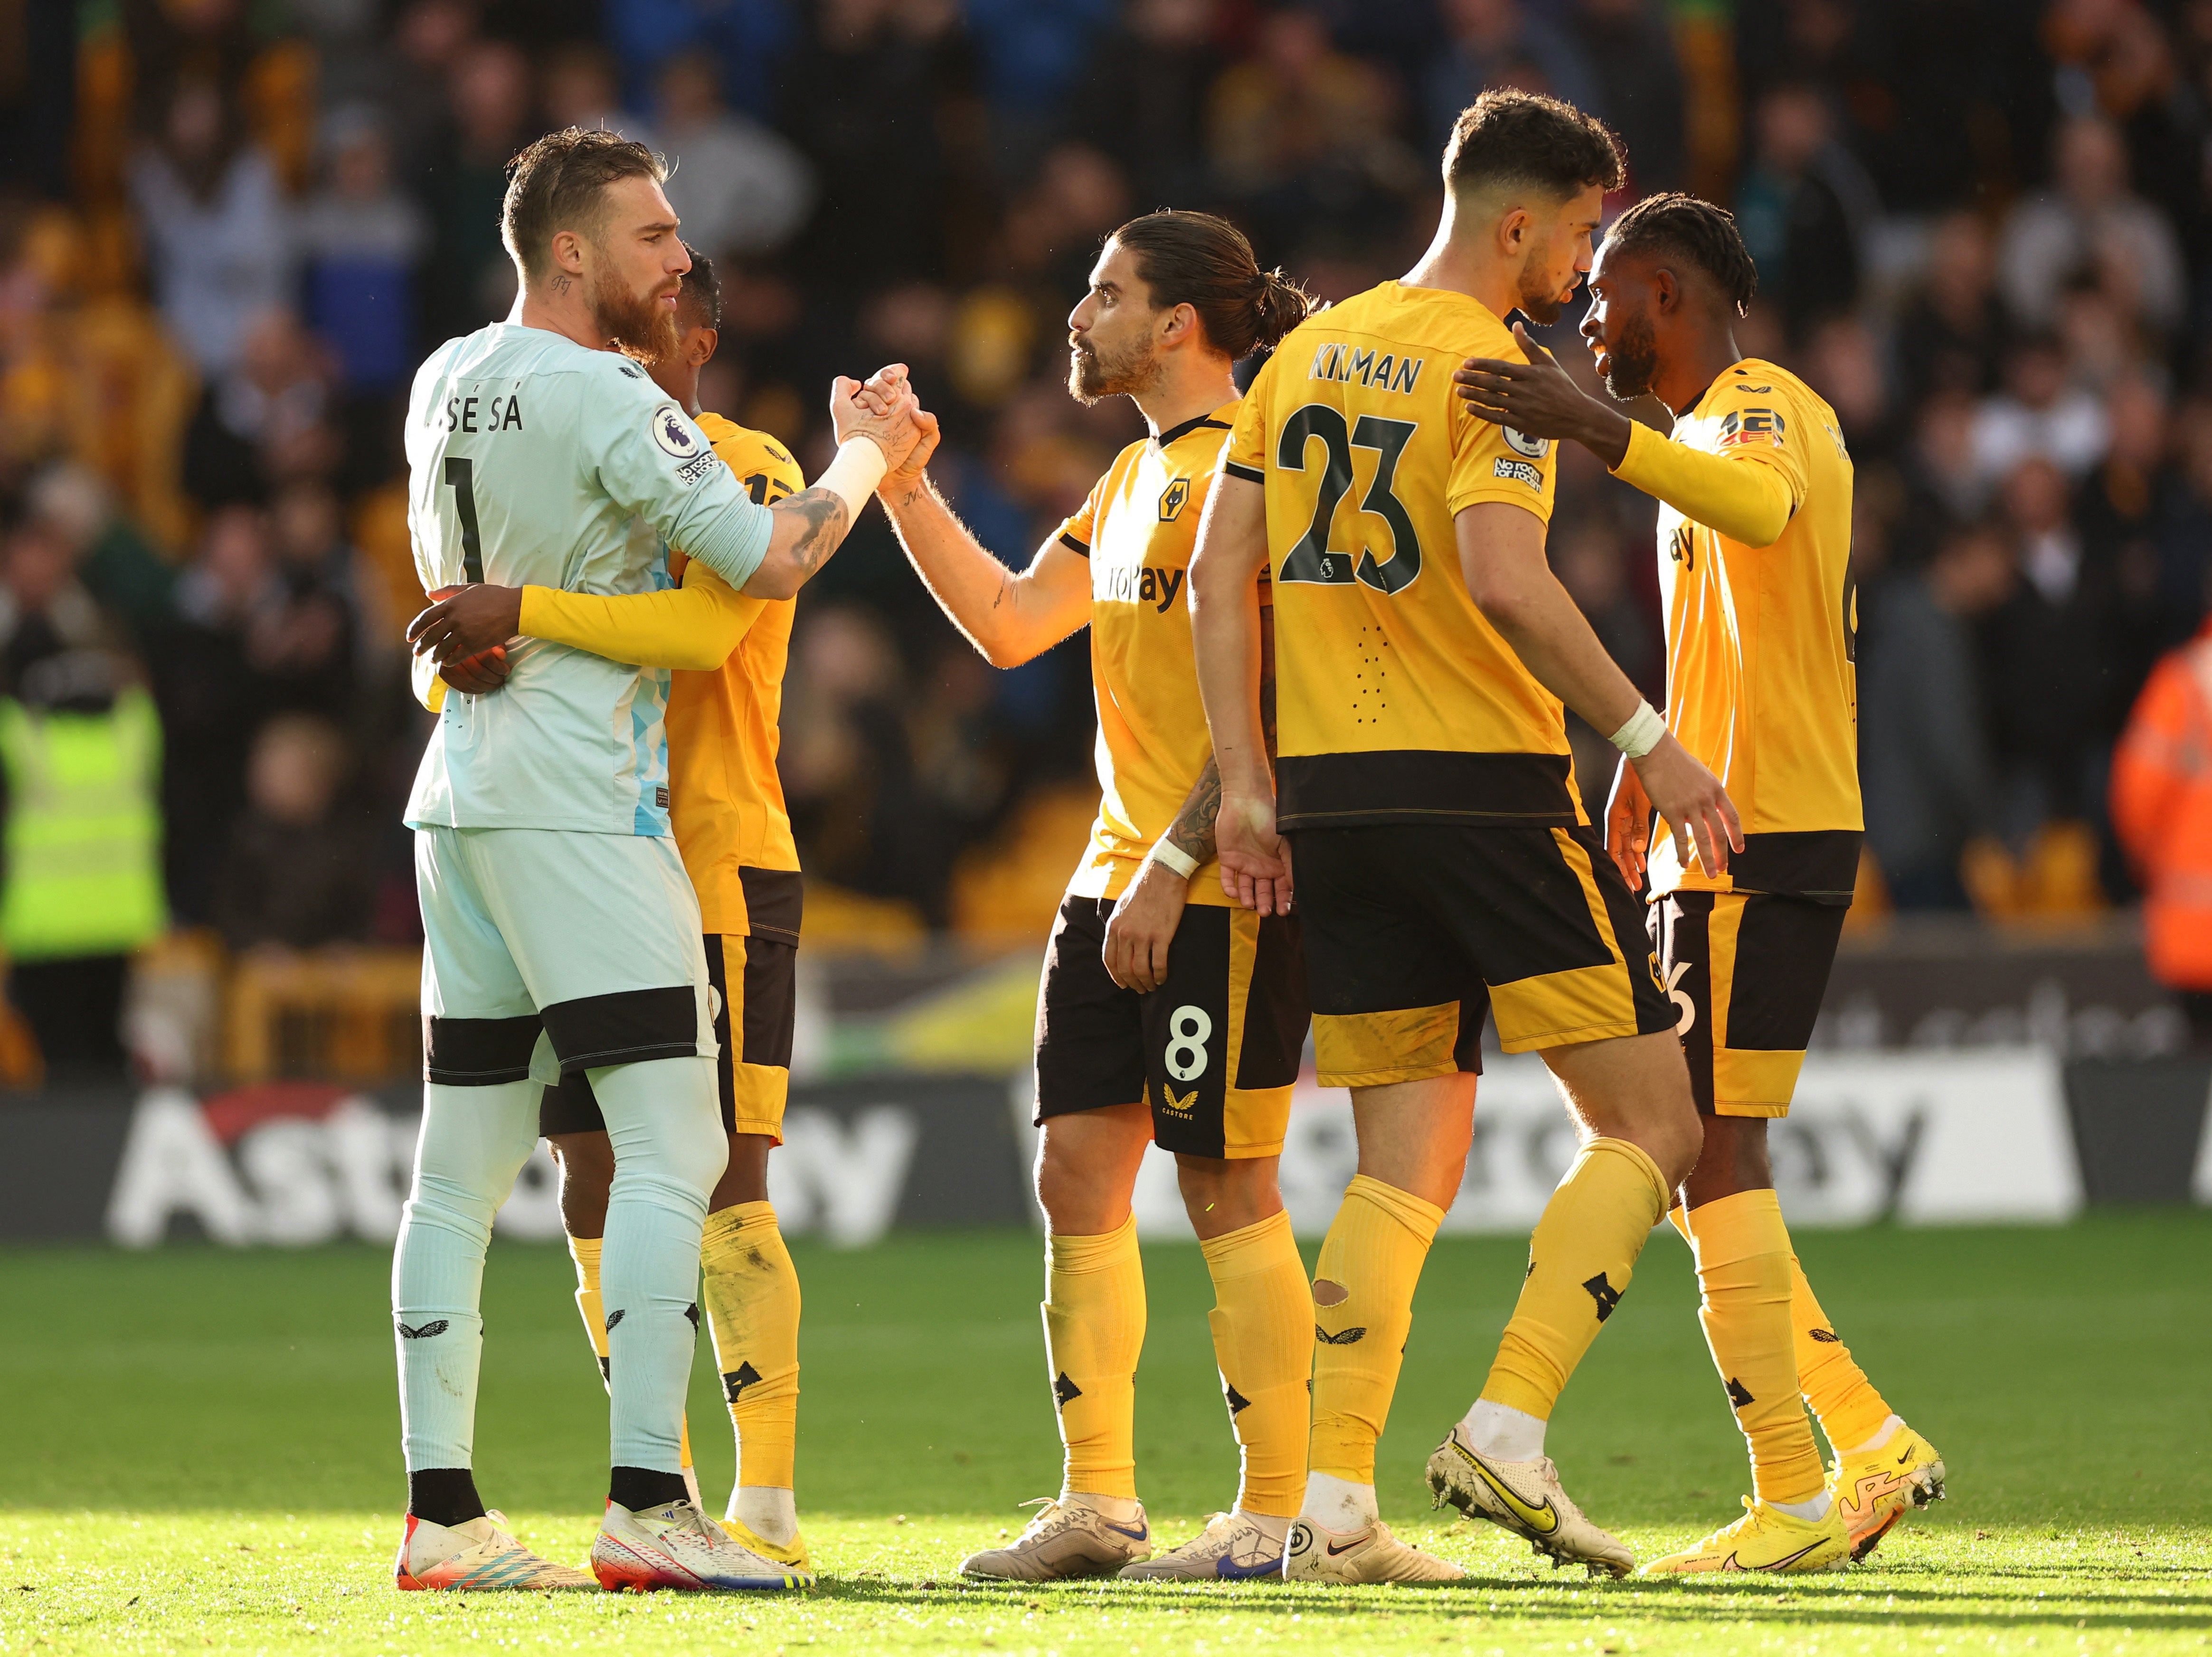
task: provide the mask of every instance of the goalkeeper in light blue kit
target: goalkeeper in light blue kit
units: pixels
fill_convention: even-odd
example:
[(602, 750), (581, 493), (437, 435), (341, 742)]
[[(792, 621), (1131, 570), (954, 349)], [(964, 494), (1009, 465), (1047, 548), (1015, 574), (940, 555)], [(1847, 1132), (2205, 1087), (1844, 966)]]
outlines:
[[(410, 1502), (396, 1573), (401, 1588), (794, 1588), (811, 1578), (738, 1546), (687, 1496), (678, 1442), (696, 1337), (702, 1221), (726, 1158), (713, 1059), (717, 1053), (696, 901), (671, 836), (664, 713), (669, 677), (546, 642), (517, 641), (505, 659), (473, 670), (505, 681), (502, 695), (447, 696), (409, 803), (424, 927), (425, 1113), (392, 1288)], [(767, 507), (755, 504), (689, 418), (639, 365), (676, 346), (676, 300), (689, 263), (653, 154), (612, 133), (570, 130), (539, 139), (512, 162), (501, 229), (522, 283), (514, 316), (439, 349), (416, 373), (407, 418), (410, 533), (426, 590), (483, 581), (619, 595), (665, 587), (670, 546), (754, 598), (788, 598), (836, 548), (879, 479), (915, 442), (912, 395), (874, 415), (838, 379), (831, 400), (840, 450), (816, 486)], [(608, 1504), (586, 1575), (525, 1549), (477, 1495), (471, 1460), (482, 1333), (478, 1289), (492, 1221), (536, 1142), (541, 1086), (580, 1070), (590, 1077), (617, 1156), (601, 1269), (611, 1360), (611, 1466)]]

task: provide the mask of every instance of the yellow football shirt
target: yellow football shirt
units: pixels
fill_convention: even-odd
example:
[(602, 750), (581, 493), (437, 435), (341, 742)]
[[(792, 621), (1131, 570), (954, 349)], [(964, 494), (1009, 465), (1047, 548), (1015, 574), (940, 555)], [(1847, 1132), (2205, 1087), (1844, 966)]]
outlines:
[(1243, 401), (1223, 464), (1226, 472), (1264, 485), (1274, 600), (1279, 729), (1277, 823), (1286, 829), (1414, 822), (1561, 827), (1584, 821), (1572, 783), (1562, 705), (1537, 683), (1470, 598), (1460, 564), (1453, 519), (1476, 502), (1508, 501), (1548, 523), (1555, 488), (1553, 446), (1472, 416), (1455, 392), (1450, 375), (1468, 356), (1526, 360), (1504, 322), (1469, 295), (1389, 282), (1306, 319), (1280, 343)]
[[(1188, 569), (1206, 495), (1237, 405), (1232, 403), (1123, 449), (1060, 534), (1062, 543), (1089, 559), (1091, 581), (1091, 660), (1097, 718), (1095, 759), (1103, 796), (1088, 848), (1067, 889), (1072, 895), (1116, 899), (1125, 889), (1151, 847), (1170, 827), (1212, 751), (1198, 687), (1188, 598)], [(1190, 880), (1190, 902), (1224, 906), (1216, 865), (1209, 861)]]
[[(671, 826), (700, 901), (703, 932), (798, 944), (801, 907), (799, 865), (777, 768), (781, 690), (796, 602), (740, 598), (759, 611), (726, 662), (715, 670), (673, 671), (665, 717), (672, 791)], [(717, 453), (760, 504), (769, 504), (805, 487), (798, 463), (772, 438), (708, 412), (696, 422)], [(680, 580), (685, 559), (672, 552), (671, 574)]]
[(1724, 373), (1674, 428), (1673, 441), (1738, 463), (1769, 468), (1787, 483), (1792, 507), (1787, 527), (1772, 546), (1753, 549), (1729, 539), (1662, 501), (1657, 523), (1658, 567), (1667, 619), (1668, 725), (1686, 747), (1719, 777), (1740, 813), (1747, 844), (1721, 877), (1680, 864), (1668, 838), (1657, 839), (1650, 863), (1653, 894), (1678, 889), (1767, 891), (1847, 904), (1854, 887), (1863, 822), (1856, 766), (1855, 638), (1856, 602), (1850, 568), (1853, 467), (1833, 410), (1794, 374), (1769, 361), (1747, 358)]

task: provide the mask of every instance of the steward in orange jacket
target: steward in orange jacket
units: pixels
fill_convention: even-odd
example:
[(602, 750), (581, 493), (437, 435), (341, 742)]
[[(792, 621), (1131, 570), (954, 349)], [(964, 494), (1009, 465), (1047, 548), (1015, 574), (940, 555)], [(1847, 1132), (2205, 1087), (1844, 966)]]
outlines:
[(2112, 822), (2145, 889), (2146, 949), (2149, 967), (2157, 979), (2180, 992), (2198, 1046), (2212, 1044), (2212, 618), (2191, 641), (2167, 653), (2153, 671), (2130, 717), (2113, 761), (2110, 799)]

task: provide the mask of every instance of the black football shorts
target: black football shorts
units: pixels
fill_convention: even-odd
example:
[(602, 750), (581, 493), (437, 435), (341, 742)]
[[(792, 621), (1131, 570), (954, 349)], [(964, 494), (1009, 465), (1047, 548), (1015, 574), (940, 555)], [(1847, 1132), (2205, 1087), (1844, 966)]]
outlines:
[(1102, 946), (1115, 900), (1069, 895), (1063, 901), (1047, 950), (1039, 1000), (1036, 1043), (1036, 1119), (1144, 1101), (1151, 1107), (1155, 1144), (1170, 1153), (1243, 1159), (1279, 1155), (1308, 1028), (1305, 970), (1297, 920), (1212, 904), (1189, 904), (1170, 943), (1167, 979), (1160, 989), (1143, 996), (1115, 985), (1104, 968)]
[(1512, 1053), (1672, 1029), (1675, 1011), (1662, 992), (1638, 902), (1589, 828), (1387, 825), (1294, 830), (1288, 835), (1308, 959), (1319, 1079), (1323, 1086), (1374, 1086), (1480, 1070), (1480, 1039), (1486, 1011), (1496, 1017), (1502, 1048)]

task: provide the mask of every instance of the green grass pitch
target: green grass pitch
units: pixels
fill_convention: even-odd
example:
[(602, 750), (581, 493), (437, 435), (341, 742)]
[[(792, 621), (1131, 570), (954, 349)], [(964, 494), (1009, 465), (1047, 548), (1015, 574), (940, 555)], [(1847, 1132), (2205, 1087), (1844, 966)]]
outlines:
[[(1056, 1447), (1042, 1365), (1036, 1241), (1017, 1234), (905, 1236), (865, 1253), (797, 1250), (806, 1292), (799, 1496), (823, 1585), (803, 1596), (401, 1596), (389, 1577), (403, 1497), (381, 1250), (245, 1253), (15, 1249), (0, 1254), (13, 1308), (0, 1350), (0, 1652), (459, 1651), (1170, 1653), (2198, 1651), (2212, 1634), (2212, 1212), (2098, 1216), (2067, 1229), (1808, 1234), (1802, 1256), (1829, 1309), (1893, 1401), (1947, 1454), (1952, 1498), (1900, 1527), (1869, 1565), (1834, 1575), (1726, 1581), (1597, 1583), (1547, 1569), (1505, 1533), (1429, 1513), (1420, 1463), (1478, 1387), (1520, 1276), (1517, 1242), (1447, 1239), (1431, 1254), (1379, 1474), (1385, 1517), (1475, 1573), (1465, 1586), (1329, 1592), (1281, 1585), (963, 1587), (957, 1560), (1022, 1524), (1015, 1503), (1056, 1488)], [(1729, 1517), (1745, 1483), (1741, 1448), (1697, 1327), (1686, 1250), (1662, 1232), (1560, 1408), (1551, 1445), (1577, 1499), (1646, 1557)], [(483, 1490), (545, 1551), (580, 1559), (604, 1488), (605, 1407), (558, 1248), (497, 1245), (486, 1278), (487, 1355), (477, 1460)], [(1232, 1495), (1235, 1463), (1206, 1332), (1210, 1288), (1194, 1247), (1148, 1248), (1151, 1329), (1139, 1385), (1139, 1477), (1158, 1531), (1176, 1541)], [(711, 1500), (727, 1491), (731, 1451), (703, 1342), (691, 1413)]]

